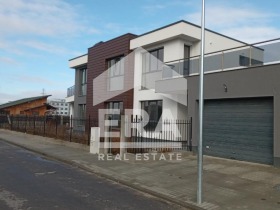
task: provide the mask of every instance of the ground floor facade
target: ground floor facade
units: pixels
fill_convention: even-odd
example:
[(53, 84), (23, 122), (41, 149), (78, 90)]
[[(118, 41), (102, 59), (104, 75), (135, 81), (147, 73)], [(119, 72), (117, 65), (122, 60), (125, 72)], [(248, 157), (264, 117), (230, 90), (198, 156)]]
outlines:
[[(204, 142), (203, 146), (204, 154), (209, 155), (227, 158), (274, 165), (275, 166), (280, 166), (280, 88), (279, 80), (280, 76), (280, 65), (274, 65), (262, 66), (238, 70), (229, 71), (205, 74), (204, 87), (204, 134)], [(198, 97), (199, 89), (199, 76), (187, 77), (188, 83), (188, 115), (193, 117), (193, 145), (196, 146), (198, 139), (198, 123), (199, 117), (198, 113), (199, 105)]]

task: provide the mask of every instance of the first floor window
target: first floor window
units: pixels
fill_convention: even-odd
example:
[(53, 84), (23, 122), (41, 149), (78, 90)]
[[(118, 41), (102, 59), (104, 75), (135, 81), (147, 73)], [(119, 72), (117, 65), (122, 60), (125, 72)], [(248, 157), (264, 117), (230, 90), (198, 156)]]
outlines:
[(162, 70), (162, 64), (164, 56), (164, 49), (162, 48), (154, 50), (145, 53), (142, 55), (142, 59), (143, 73), (150, 73), (150, 72)]
[(108, 91), (111, 91), (122, 90), (124, 85), (124, 63), (125, 61), (124, 56), (120, 56), (107, 60), (108, 74)]
[(86, 95), (87, 83), (87, 69), (85, 68), (81, 69), (79, 71), (80, 88), (79, 95), (83, 96)]
[(143, 119), (146, 124), (145, 129), (146, 130), (155, 130), (158, 124), (159, 122), (160, 124), (160, 120), (162, 113), (162, 100), (155, 100), (153, 101), (142, 101), (141, 104), (141, 109), (145, 111), (148, 114), (149, 118), (150, 119)]

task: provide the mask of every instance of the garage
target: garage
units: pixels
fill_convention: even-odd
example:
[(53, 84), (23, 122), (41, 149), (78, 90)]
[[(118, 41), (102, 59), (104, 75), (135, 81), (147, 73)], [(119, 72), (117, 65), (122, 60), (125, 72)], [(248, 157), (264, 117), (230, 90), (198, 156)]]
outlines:
[(204, 142), (203, 146), (204, 150), (204, 154), (214, 156), (232, 159), (241, 160), (266, 164), (273, 164), (273, 97), (269, 97), (265, 98), (252, 98), (234, 99), (212, 100), (205, 100), (204, 121)]

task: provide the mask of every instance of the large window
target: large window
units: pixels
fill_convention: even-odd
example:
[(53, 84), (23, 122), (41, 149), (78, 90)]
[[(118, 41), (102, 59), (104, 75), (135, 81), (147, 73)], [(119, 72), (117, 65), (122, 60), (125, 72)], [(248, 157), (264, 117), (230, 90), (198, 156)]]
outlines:
[(142, 79), (141, 81), (142, 85), (142, 89), (155, 89), (155, 81), (156, 81), (162, 78), (163, 62), (164, 53), (164, 49), (162, 48), (158, 48), (160, 49), (153, 50), (142, 54)]
[(159, 49), (153, 50), (143, 54), (143, 60), (142, 58), (143, 64), (143, 73), (145, 73), (162, 70), (162, 65), (164, 53), (163, 47)]
[(118, 126), (113, 126), (116, 127), (120, 127), (121, 114), (123, 114), (123, 102), (121, 101), (119, 102), (109, 102), (106, 104), (106, 108), (109, 109), (116, 109), (120, 110), (119, 114), (109, 114), (109, 120), (117, 120), (118, 122)]
[(108, 90), (110, 91), (121, 90), (123, 89), (124, 77), (124, 56), (119, 56), (112, 59), (108, 60), (107, 59), (108, 75)]
[(80, 93), (78, 93), (82, 96), (86, 95), (87, 83), (87, 70), (85, 67), (84, 69), (80, 69), (79, 74), (80, 72)]
[(158, 100), (154, 101), (145, 101), (141, 102), (141, 106), (142, 110), (143, 110), (148, 113), (149, 117), (149, 120), (144, 118), (144, 122), (147, 123), (145, 127), (144, 126), (145, 130), (155, 130), (156, 126), (157, 128), (158, 123), (160, 123), (160, 119), (162, 114), (162, 100)]

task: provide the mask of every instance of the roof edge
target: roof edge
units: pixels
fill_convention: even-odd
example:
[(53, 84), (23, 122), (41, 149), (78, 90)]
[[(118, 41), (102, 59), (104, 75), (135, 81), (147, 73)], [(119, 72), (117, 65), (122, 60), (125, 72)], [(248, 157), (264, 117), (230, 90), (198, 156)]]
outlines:
[[(119, 36), (113, 38), (106, 41), (102, 41), (102, 44), (107, 43), (116, 39), (120, 38), (124, 36), (132, 35), (133, 36), (137, 36), (135, 38), (139, 37), (138, 36), (138, 35), (131, 33), (126, 33), (124, 34), (123, 34)], [(94, 45), (88, 48), (89, 49), (90, 49), (96, 46)]]
[[(136, 39), (142, 36), (144, 36), (151, 33), (161, 30), (165, 28), (167, 28), (171, 26), (175, 25), (179, 23), (184, 23), (194, 26), (198, 28), (201, 28), (201, 26), (195, 24), (187, 21), (185, 20), (181, 20), (174, 22), (170, 24), (164, 26), (150, 31), (142, 34), (135, 38), (133, 39)], [(245, 42), (231, 37), (225, 35), (211, 30), (206, 28), (205, 29), (206, 31), (219, 35), (232, 40), (235, 41), (240, 42), (240, 43), (248, 45), (249, 44)]]

